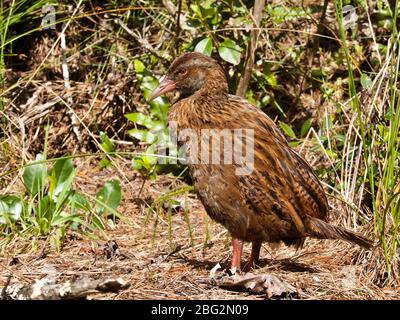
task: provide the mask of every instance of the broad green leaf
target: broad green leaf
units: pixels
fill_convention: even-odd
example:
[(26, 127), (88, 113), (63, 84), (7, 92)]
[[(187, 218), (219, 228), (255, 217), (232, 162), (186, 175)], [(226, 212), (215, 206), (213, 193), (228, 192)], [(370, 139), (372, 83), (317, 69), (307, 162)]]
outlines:
[(148, 175), (150, 176), (148, 176), (151, 181), (155, 181), (157, 178), (157, 173), (154, 171), (153, 171)]
[(121, 198), (121, 188), (119, 180), (112, 180), (106, 182), (102, 189), (97, 193), (96, 198), (98, 201), (96, 208), (96, 213), (99, 214), (108, 215), (108, 211), (116, 210), (119, 205)]
[[(115, 145), (110, 139), (107, 134), (107, 133), (101, 131), (100, 134), (100, 146), (103, 151), (107, 153), (109, 153), (114, 152), (116, 148)], [(100, 166), (103, 168), (110, 166), (111, 162), (107, 156), (104, 156), (99, 162)]]
[(283, 22), (301, 18), (307, 16), (307, 12), (309, 14), (313, 13), (313, 9), (309, 8), (296, 7), (291, 7), (279, 5), (266, 4), (265, 9), (265, 10), (270, 18), (275, 24), (279, 24)]
[(131, 136), (141, 141), (143, 141), (150, 144), (154, 142), (156, 138), (156, 136), (152, 133), (146, 130), (134, 129), (132, 129), (127, 132), (131, 135)]
[(242, 48), (238, 45), (237, 46), (236, 42), (228, 38), (227, 38), (219, 45), (218, 50), (219, 54), (223, 60), (224, 60), (235, 65), (239, 64), (240, 62)]
[(28, 166), (24, 169), (23, 176), (23, 181), (26, 189), (31, 195), (35, 196), (44, 186), (47, 175), (47, 168), (45, 163), (34, 163), (45, 160), (43, 154), (38, 154), (35, 161), (34, 161)]
[(199, 42), (197, 44), (194, 49), (194, 51), (201, 53), (205, 55), (210, 56), (212, 52), (212, 42), (211, 38), (207, 38), (209, 37), (205, 38)]
[[(159, 131), (165, 129), (166, 127), (165, 123), (164, 123), (160, 121), (152, 121), (150, 124), (149, 130), (150, 129), (154, 131)], [(162, 134), (161, 132), (160, 134)]]
[(138, 170), (138, 171), (143, 169), (144, 168), (143, 159), (142, 161), (141, 157), (135, 157), (132, 161), (132, 167), (134, 170)]
[(90, 205), (89, 203), (83, 195), (75, 191), (71, 196), (69, 199), (70, 201), (70, 206), (73, 207), (87, 211), (91, 210), (90, 209)]
[(169, 108), (169, 104), (167, 99), (162, 97), (158, 97), (158, 98), (150, 102), (150, 112), (153, 118), (157, 118), (157, 119), (166, 123), (167, 116)]
[(145, 70), (146, 69), (145, 66), (140, 60), (136, 59), (134, 61), (134, 68), (136, 73), (143, 73)]
[(125, 114), (124, 116), (129, 120), (140, 125), (145, 126), (152, 121), (150, 116), (139, 112), (134, 112), (136, 113)]
[(124, 115), (127, 119), (133, 122), (146, 127), (147, 128), (156, 131), (160, 130), (165, 128), (165, 124), (163, 122), (159, 121), (152, 120), (150, 116), (137, 112), (133, 113)]
[(50, 193), (52, 194), (52, 198), (56, 203), (59, 194), (64, 190), (70, 190), (73, 180), (75, 173), (75, 169), (70, 158), (65, 159), (61, 159), (57, 160), (52, 169), (50, 174), (51, 178), (50, 189)]
[(296, 135), (293, 130), (290, 126), (283, 122), (279, 121), (279, 125), (284, 132), (287, 136), (293, 139), (295, 139), (297, 138)]
[(300, 131), (300, 136), (303, 137), (307, 134), (310, 128), (311, 128), (312, 120), (311, 118), (310, 118), (306, 120), (303, 124)]
[(6, 223), (8, 219), (15, 221), (17, 221), (20, 217), (22, 212), (23, 206), (22, 201), (19, 197), (11, 195), (7, 195), (5, 196), (1, 196), (0, 199), (0, 224), (4, 224)]
[(150, 97), (150, 95), (153, 91), (158, 85), (159, 84), (158, 80), (154, 77), (149, 75), (145, 75), (147, 76), (144, 76), (140, 84), (140, 87), (143, 92), (143, 95), (146, 100)]
[(217, 14), (218, 13), (217, 8), (213, 7), (204, 7), (204, 3), (201, 7), (201, 9), (202, 17), (207, 18), (214, 19)]
[(270, 104), (271, 102), (271, 96), (268, 94), (266, 94), (263, 98), (262, 96), (261, 103), (261, 108), (262, 108)]
[(146, 150), (144, 154), (141, 157), (144, 162), (145, 166), (146, 164), (150, 167), (153, 165), (157, 164), (158, 158), (158, 157), (152, 155), (155, 154), (156, 154), (156, 149), (155, 145), (150, 145)]

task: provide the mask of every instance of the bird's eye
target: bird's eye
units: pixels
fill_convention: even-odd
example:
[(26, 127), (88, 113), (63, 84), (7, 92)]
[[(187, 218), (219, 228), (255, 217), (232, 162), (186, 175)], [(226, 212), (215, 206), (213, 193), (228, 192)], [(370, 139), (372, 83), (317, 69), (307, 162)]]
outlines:
[(182, 68), (182, 69), (179, 70), (178, 73), (180, 76), (183, 76), (187, 74), (187, 69)]

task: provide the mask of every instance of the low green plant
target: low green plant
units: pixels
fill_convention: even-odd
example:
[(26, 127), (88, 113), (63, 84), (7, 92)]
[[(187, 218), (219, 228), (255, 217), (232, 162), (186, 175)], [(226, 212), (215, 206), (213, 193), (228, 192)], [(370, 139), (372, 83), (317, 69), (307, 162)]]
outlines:
[[(115, 145), (108, 136), (107, 133), (101, 131), (99, 136), (100, 138), (100, 147), (103, 151), (109, 155), (113, 153), (115, 153), (116, 147)], [(110, 159), (106, 156), (99, 161), (99, 165), (103, 168), (110, 167), (111, 163)]]
[[(169, 105), (168, 99), (159, 96), (157, 99), (148, 102), (149, 106), (147, 113), (139, 112), (130, 113), (125, 115), (127, 119), (135, 124), (135, 128), (128, 131), (131, 136), (147, 145), (145, 150), (140, 156), (136, 156), (133, 160), (133, 168), (140, 172), (151, 179), (155, 179), (158, 173), (162, 171), (165, 173), (170, 172), (181, 172), (184, 167), (178, 164), (174, 164), (170, 165), (168, 159), (177, 159), (179, 155), (179, 151), (171, 142), (167, 126), (167, 116)], [(152, 92), (158, 85), (158, 81), (139, 59), (134, 60), (135, 71), (145, 100), (147, 100)], [(158, 154), (161, 150), (164, 154)]]
[(151, 217), (153, 219), (152, 234), (152, 241), (153, 245), (157, 236), (157, 231), (160, 217), (167, 215), (168, 232), (169, 244), (172, 249), (173, 245), (172, 241), (173, 237), (172, 220), (172, 214), (173, 210), (179, 209), (183, 214), (183, 218), (188, 229), (188, 236), (191, 246), (193, 243), (192, 227), (191, 225), (187, 206), (186, 201), (181, 198), (181, 197), (194, 190), (192, 186), (184, 186), (172, 189), (170, 185), (170, 189), (166, 191), (154, 200), (152, 204), (147, 208), (147, 212), (145, 222), (146, 226), (149, 222)]
[(235, 24), (238, 25), (243, 21), (250, 22), (246, 14), (246, 8), (240, 5), (229, 3), (223, 1), (219, 2), (215, 1), (205, 1), (201, 2), (197, 1), (189, 5), (189, 14), (187, 22), (188, 26), (196, 29), (200, 33), (207, 34), (203, 36), (194, 39), (188, 45), (188, 49), (210, 56), (215, 51), (225, 61), (233, 65), (238, 65), (241, 61), (241, 54), (244, 50), (246, 36), (240, 37), (236, 39), (231, 35), (221, 33), (217, 34), (213, 32), (221, 27), (224, 21), (224, 17), (228, 16), (235, 15)]
[(49, 161), (43, 153), (37, 155), (35, 160), (25, 166), (21, 177), (26, 190), (19, 195), (9, 194), (0, 196), (0, 233), (4, 236), (10, 236), (18, 234), (23, 235), (50, 236), (54, 247), (59, 250), (63, 239), (68, 229), (74, 230), (93, 237), (96, 230), (101, 231), (106, 229), (107, 223), (110, 228), (114, 226), (113, 219), (120, 216), (116, 210), (120, 202), (121, 196), (121, 189), (119, 181), (115, 180), (108, 181), (98, 192), (95, 198), (73, 189), (73, 184), (76, 173), (71, 157), (65, 157), (57, 159), (52, 166), (48, 167)]
[(289, 143), (290, 146), (295, 147), (300, 144), (307, 134), (312, 124), (312, 120), (313, 119), (309, 118), (302, 125), (300, 131), (301, 132), (297, 135), (290, 125), (287, 124), (281, 121), (279, 121), (279, 125), (282, 130), (291, 140)]
[[(382, 47), (376, 46), (377, 54), (381, 55), (382, 63), (375, 66), (378, 70), (372, 79), (361, 71), (355, 62), (352, 54), (357, 51), (347, 39), (346, 31), (343, 26), (343, 4), (342, 0), (336, 0), (335, 4), (339, 27), (340, 42), (348, 72), (348, 88), (349, 104), (355, 117), (354, 125), (346, 136), (344, 151), (351, 150), (343, 153), (343, 166), (347, 168), (344, 175), (349, 182), (355, 179), (348, 174), (352, 168), (357, 167), (359, 171), (353, 171), (357, 177), (356, 184), (368, 201), (368, 206), (372, 216), (374, 234), (379, 241), (384, 253), (387, 272), (390, 278), (398, 260), (399, 227), (400, 219), (400, 189), (400, 169), (399, 165), (400, 153), (400, 141), (399, 137), (400, 125), (400, 104), (398, 83), (400, 46), (399, 35), (397, 28), (398, 12), (398, 0), (393, 8), (385, 4), (381, 4), (380, 11), (385, 10), (390, 14), (385, 19), (392, 19), (391, 23), (386, 23), (385, 27), (391, 30), (389, 44), (384, 48), (385, 56), (379, 51)], [(361, 94), (365, 95), (366, 91), (372, 98), (366, 105), (360, 98)], [(354, 164), (356, 158), (360, 159), (361, 164)], [(378, 17), (378, 26), (384, 19)], [(358, 9), (366, 9), (365, 4)], [(346, 182), (345, 187), (350, 185)]]

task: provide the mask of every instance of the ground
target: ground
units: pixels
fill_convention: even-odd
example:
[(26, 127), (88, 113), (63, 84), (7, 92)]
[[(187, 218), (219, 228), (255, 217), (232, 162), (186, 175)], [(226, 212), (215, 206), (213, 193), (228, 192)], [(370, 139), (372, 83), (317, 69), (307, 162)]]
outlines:
[[(100, 299), (267, 299), (266, 294), (256, 294), (245, 291), (234, 291), (221, 288), (207, 282), (211, 269), (219, 263), (225, 268), (229, 267), (230, 253), (230, 238), (225, 229), (212, 221), (208, 222), (209, 240), (205, 246), (206, 214), (200, 202), (192, 195), (186, 197), (192, 236), (191, 245), (188, 225), (183, 210), (179, 210), (172, 215), (172, 233), (168, 231), (167, 215), (159, 214), (157, 229), (154, 229), (154, 218), (136, 198), (151, 199), (173, 184), (180, 183), (173, 177), (162, 177), (153, 182), (147, 180), (138, 198), (138, 192), (142, 184), (141, 176), (129, 169), (129, 163), (118, 165), (121, 170), (109, 169), (100, 169), (96, 163), (90, 160), (78, 160), (76, 164), (79, 171), (75, 186), (93, 194), (98, 186), (114, 176), (119, 178), (123, 184), (124, 195), (119, 210), (124, 216), (117, 224), (116, 229), (107, 231), (108, 239), (90, 240), (77, 233), (69, 232), (61, 251), (57, 253), (51, 247), (46, 239), (40, 239), (36, 242), (39, 247), (26, 253), (31, 244), (26, 241), (26, 246), (17, 238), (8, 244), (5, 253), (0, 259), (0, 287), (4, 286), (10, 274), (12, 283), (28, 284), (45, 276), (50, 266), (57, 270), (57, 281), (62, 281), (83, 275), (95, 278), (106, 277), (121, 277), (130, 284), (129, 288), (116, 294), (97, 294), (89, 297)], [(374, 251), (370, 252), (340, 241), (307, 239), (305, 247), (297, 251), (282, 245), (275, 247), (264, 244), (261, 253), (260, 267), (252, 272), (258, 274), (272, 274), (296, 287), (300, 294), (290, 298), (313, 299), (396, 299), (399, 295), (400, 287), (377, 286), (369, 276), (373, 273), (368, 272), (368, 259), (373, 259)], [(243, 260), (249, 255), (250, 245), (246, 244)]]
[[(138, 1), (142, 5), (132, 7), (132, 1), (102, 1), (86, 0), (69, 6), (68, 1), (57, 4), (57, 28), (32, 31), (43, 17), (40, 2), (4, 1), (6, 9), (15, 5), (15, 10), (1, 10), (0, 20), (7, 21), (1, 32), (0, 53), (0, 91), (0, 196), (8, 194), (27, 196), (21, 182), (22, 168), (47, 146), (48, 160), (71, 154), (78, 174), (73, 187), (93, 197), (105, 182), (115, 177), (121, 182), (123, 198), (118, 210), (124, 218), (116, 220), (116, 227), (93, 238), (68, 230), (60, 251), (54, 249), (49, 238), (23, 237), (14, 229), (9, 243), (0, 235), (0, 289), (9, 283), (29, 284), (46, 276), (51, 268), (55, 268), (58, 282), (85, 275), (95, 278), (119, 276), (131, 285), (117, 294), (97, 294), (89, 297), (100, 299), (267, 299), (267, 295), (225, 289), (209, 283), (210, 272), (218, 263), (227, 268), (231, 259), (230, 238), (225, 229), (208, 219), (203, 207), (192, 192), (179, 192), (179, 205), (172, 213), (171, 220), (163, 207), (151, 208), (159, 199), (168, 201), (168, 191), (187, 185), (176, 177), (159, 175), (155, 182), (144, 178), (132, 168), (132, 156), (123, 152), (143, 152), (147, 147), (143, 140), (129, 134), (131, 129), (146, 128), (138, 121), (127, 121), (125, 115), (139, 111), (153, 120), (161, 119), (145, 98), (147, 84), (141, 77), (145, 75), (150, 84), (166, 72), (173, 58), (184, 52), (193, 50), (202, 39), (209, 38), (212, 43), (212, 56), (217, 57), (229, 76), (230, 90), (234, 93), (246, 64), (252, 1), (232, 1), (240, 4), (231, 12), (231, 1), (209, 1), (215, 8), (206, 11), (216, 17), (204, 20), (190, 1)], [(346, 30), (342, 40), (337, 9), (343, 5), (342, 1), (300, 1), (275, 0), (267, 2), (254, 54), (255, 62), (246, 98), (261, 108), (279, 125), (286, 124), (285, 134), (315, 170), (329, 197), (332, 223), (362, 233), (380, 243), (380, 248), (368, 251), (344, 242), (308, 239), (302, 249), (263, 244), (260, 265), (254, 274), (273, 274), (297, 288), (298, 294), (277, 299), (398, 299), (400, 293), (398, 236), (399, 216), (395, 196), (399, 197), (398, 151), (400, 147), (395, 138), (398, 126), (398, 90), (391, 86), (398, 81), (398, 34), (389, 13), (393, 1), (355, 1), (357, 23)], [(100, 137), (103, 132), (113, 141), (118, 155), (112, 155), (113, 167), (101, 169), (95, 154), (104, 151)], [(228, 38), (242, 47), (241, 64), (235, 65), (219, 56), (219, 47)], [(389, 276), (381, 248), (385, 245), (394, 247)], [(188, 23), (201, 19), (200, 27), (193, 29)], [(249, 256), (250, 246), (246, 244), (243, 261)], [(357, 94), (350, 91), (351, 83), (355, 83)], [(49, 125), (47, 139), (45, 125)]]

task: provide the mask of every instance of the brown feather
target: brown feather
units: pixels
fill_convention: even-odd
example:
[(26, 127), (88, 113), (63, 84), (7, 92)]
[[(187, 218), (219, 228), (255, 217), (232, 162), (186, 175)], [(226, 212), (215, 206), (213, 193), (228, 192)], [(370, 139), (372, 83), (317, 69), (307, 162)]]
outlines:
[[(328, 202), (323, 188), (307, 162), (291, 149), (282, 133), (267, 115), (240, 97), (228, 94), (226, 79), (222, 69), (213, 59), (193, 53), (195, 61), (191, 60), (191, 54), (186, 54), (174, 62), (167, 76), (176, 81), (178, 90), (180, 85), (186, 93), (169, 110), (169, 121), (177, 122), (178, 132), (188, 128), (194, 130), (199, 141), (185, 144), (187, 156), (197, 157), (198, 163), (189, 165), (189, 171), (193, 178), (196, 191), (210, 217), (225, 226), (234, 238), (252, 242), (277, 242), (282, 241), (287, 244), (301, 245), (306, 237), (346, 240), (367, 248), (373, 246), (371, 241), (354, 233), (328, 224)], [(234, 173), (239, 163), (225, 164), (210, 164), (202, 163), (199, 155), (194, 154), (199, 142), (209, 143), (201, 134), (202, 129), (254, 129), (254, 169), (251, 174), (239, 176)], [(181, 79), (173, 73), (182, 68), (188, 68), (187, 78)], [(223, 157), (223, 145), (219, 154)], [(198, 81), (196, 84), (197, 75), (201, 75)]]

